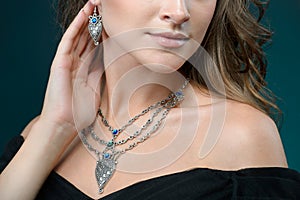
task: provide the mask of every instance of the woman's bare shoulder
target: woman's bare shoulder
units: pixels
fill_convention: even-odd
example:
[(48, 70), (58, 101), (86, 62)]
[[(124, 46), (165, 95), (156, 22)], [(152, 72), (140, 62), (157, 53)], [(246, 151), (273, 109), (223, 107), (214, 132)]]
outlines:
[(287, 167), (287, 163), (283, 147), (276, 124), (274, 122), (268, 115), (257, 109), (249, 105), (234, 101), (228, 100), (226, 104), (226, 115), (223, 128), (219, 138), (215, 146), (210, 153), (205, 159), (217, 168), (230, 169), (228, 170), (252, 167), (266, 167), (270, 166)]

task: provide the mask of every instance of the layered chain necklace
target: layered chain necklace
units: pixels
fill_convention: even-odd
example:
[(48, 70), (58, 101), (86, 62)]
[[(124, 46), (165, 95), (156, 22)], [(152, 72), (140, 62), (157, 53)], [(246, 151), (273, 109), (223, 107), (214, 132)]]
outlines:
[[(139, 144), (147, 140), (151, 135), (157, 131), (168, 114), (170, 110), (180, 103), (184, 98), (183, 90), (187, 85), (189, 81), (186, 79), (183, 85), (177, 92), (170, 94), (167, 98), (160, 101), (150, 106), (144, 110), (139, 114), (130, 119), (125, 125), (118, 129), (112, 127), (104, 116), (101, 109), (98, 110), (98, 114), (101, 118), (102, 123), (106, 126), (111, 133), (112, 137), (108, 142), (98, 137), (94, 130), (94, 125), (97, 120), (96, 120), (89, 126), (81, 131), (80, 134), (82, 141), (89, 151), (93, 152), (97, 157), (97, 161), (95, 170), (95, 174), (99, 189), (99, 193), (103, 193), (104, 188), (113, 175), (116, 169), (117, 161), (119, 156), (134, 148)], [(147, 113), (151, 111), (151, 110), (155, 110), (150, 117), (140, 129), (136, 131), (131, 135), (124, 139), (117, 141), (117, 137), (129, 126), (133, 124), (134, 122)], [(91, 145), (87, 140), (87, 136), (89, 133), (93, 140), (101, 145), (104, 145), (104, 150), (100, 151)], [(122, 145), (123, 145), (130, 141), (134, 140), (136, 138), (136, 141), (130, 144), (126, 148), (120, 149), (115, 148)], [(160, 117), (152, 127), (151, 126), (157, 116), (162, 112)], [(147, 129), (151, 129), (141, 137), (139, 137), (142, 133), (147, 131)]]

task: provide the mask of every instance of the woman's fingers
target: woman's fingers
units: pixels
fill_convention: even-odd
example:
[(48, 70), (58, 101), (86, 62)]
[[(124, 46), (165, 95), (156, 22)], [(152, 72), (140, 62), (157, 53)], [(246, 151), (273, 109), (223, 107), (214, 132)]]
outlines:
[(97, 46), (96, 47), (93, 40), (88, 34), (88, 38), (87, 41), (88, 41), (85, 46), (83, 46), (81, 50), (79, 52), (80, 57), (84, 59), (93, 51), (93, 52), (99, 50), (97, 49), (102, 48), (101, 45), (102, 45), (101, 43)]
[(81, 28), (80, 32), (79, 37), (76, 37), (76, 39), (73, 44), (73, 49), (75, 49), (76, 53), (80, 56), (82, 51), (83, 51), (85, 47), (90, 39), (91, 38), (88, 30), (89, 18), (89, 17), (91, 14), (92, 13), (87, 13), (85, 10), (83, 11), (86, 16), (85, 17), (85, 22)]
[(78, 54), (81, 58), (82, 53), (85, 51), (86, 47), (89, 43), (89, 42), (91, 39), (87, 26), (88, 23), (86, 23), (86, 24), (83, 31), (82, 32), (81, 36), (80, 37), (76, 43), (77, 44), (75, 48), (76, 48), (77, 56)]
[(98, 48), (94, 48), (92, 51), (90, 48), (92, 46), (91, 41), (90, 41), (85, 50), (86, 54), (82, 55), (81, 61), (78, 70), (76, 70), (76, 79), (86, 83), (88, 78), (89, 73), (95, 69), (101, 66), (101, 60), (99, 57)]
[(77, 46), (77, 44), (74, 45), (75, 42), (78, 41), (81, 35), (83, 29), (88, 19), (88, 14), (85, 13), (91, 13), (93, 9), (93, 5), (92, 5), (89, 0), (77, 15), (72, 22), (69, 27), (66, 31), (62, 38), (57, 51), (57, 54), (69, 54), (75, 49), (73, 48)]

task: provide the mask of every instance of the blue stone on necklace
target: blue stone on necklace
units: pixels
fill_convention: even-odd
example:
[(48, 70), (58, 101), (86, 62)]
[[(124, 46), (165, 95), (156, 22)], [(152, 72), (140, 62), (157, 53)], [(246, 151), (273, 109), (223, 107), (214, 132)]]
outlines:
[(116, 129), (114, 129), (112, 132), (113, 135), (116, 135), (120, 132)]
[(183, 94), (181, 91), (177, 91), (175, 94), (177, 97), (180, 96), (184, 95)]
[(175, 96), (178, 101), (182, 101), (184, 97), (183, 92), (181, 91), (177, 91), (175, 94)]
[(112, 147), (114, 143), (113, 141), (110, 141), (107, 143), (107, 147)]
[(104, 156), (104, 158), (109, 158), (110, 156), (110, 154), (109, 153), (105, 153)]

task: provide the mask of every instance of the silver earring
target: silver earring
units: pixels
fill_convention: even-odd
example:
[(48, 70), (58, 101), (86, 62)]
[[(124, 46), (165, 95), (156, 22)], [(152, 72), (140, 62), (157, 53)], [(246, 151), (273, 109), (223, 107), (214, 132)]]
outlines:
[(102, 31), (102, 17), (99, 15), (97, 15), (97, 11), (95, 6), (93, 15), (91, 15), (89, 16), (89, 20), (88, 29), (91, 36), (93, 40), (95, 45), (97, 46), (99, 43), (98, 41), (101, 35)]

